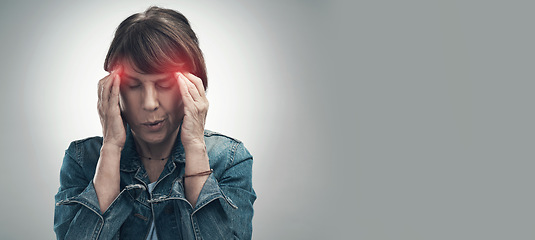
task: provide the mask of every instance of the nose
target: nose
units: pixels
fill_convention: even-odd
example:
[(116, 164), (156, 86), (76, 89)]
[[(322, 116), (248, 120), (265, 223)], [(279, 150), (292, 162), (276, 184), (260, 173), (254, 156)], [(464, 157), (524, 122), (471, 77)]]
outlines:
[(142, 106), (144, 110), (149, 111), (154, 111), (158, 109), (159, 105), (158, 94), (155, 88), (151, 87), (147, 87), (149, 88), (145, 88), (143, 99), (142, 102), (143, 100)]

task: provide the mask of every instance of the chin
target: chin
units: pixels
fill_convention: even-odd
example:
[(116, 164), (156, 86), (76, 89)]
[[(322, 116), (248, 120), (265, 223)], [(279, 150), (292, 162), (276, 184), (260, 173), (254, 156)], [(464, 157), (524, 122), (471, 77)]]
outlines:
[(171, 140), (167, 138), (168, 137), (162, 134), (160, 135), (151, 134), (145, 135), (147, 134), (143, 134), (140, 136), (140, 139), (149, 144), (159, 144), (163, 143), (167, 140)]
[(171, 137), (169, 131), (153, 132), (148, 132), (144, 131), (141, 129), (132, 129), (133, 131), (134, 136), (138, 139), (149, 144), (159, 144), (169, 140), (172, 141)]

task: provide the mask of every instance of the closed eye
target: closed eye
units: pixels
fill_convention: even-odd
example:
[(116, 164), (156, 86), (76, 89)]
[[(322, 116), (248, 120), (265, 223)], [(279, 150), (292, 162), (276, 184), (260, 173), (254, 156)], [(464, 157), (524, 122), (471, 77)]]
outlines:
[(125, 78), (125, 82), (124, 80), (126, 86), (133, 89), (141, 87), (141, 82), (137, 80), (127, 78), (126, 80)]
[(128, 86), (128, 87), (133, 89), (141, 87), (141, 84), (139, 83), (133, 82), (126, 85)]
[(166, 80), (159, 81), (157, 82), (157, 86), (164, 89), (169, 89), (173, 87), (175, 83), (176, 82), (170, 79)]

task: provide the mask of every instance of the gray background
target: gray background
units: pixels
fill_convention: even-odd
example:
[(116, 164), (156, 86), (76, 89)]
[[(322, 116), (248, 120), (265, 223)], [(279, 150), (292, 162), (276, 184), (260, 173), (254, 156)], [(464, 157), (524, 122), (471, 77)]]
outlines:
[(535, 130), (533, 66), (534, 62), (534, 4), (530, 1), (403, 1), (387, 0), (346, 3), (327, 1), (267, 1), (263, 3), (244, 1), (204, 1), (200, 2), (164, 1), (88, 1), (81, 3), (54, 1), (2, 1), (0, 9), (1, 70), (0, 105), (1, 198), (0, 239), (52, 239), (54, 195), (57, 190), (59, 169), (64, 152), (70, 141), (101, 134), (96, 107), (96, 84), (106, 74), (101, 67), (116, 26), (129, 15), (155, 5), (177, 9), (188, 17), (199, 37), (206, 56), (210, 85), (208, 96), (211, 103), (207, 127), (243, 140), (254, 156), (254, 185), (259, 198), (255, 204), (254, 239), (533, 239), (535, 220), (533, 182)]

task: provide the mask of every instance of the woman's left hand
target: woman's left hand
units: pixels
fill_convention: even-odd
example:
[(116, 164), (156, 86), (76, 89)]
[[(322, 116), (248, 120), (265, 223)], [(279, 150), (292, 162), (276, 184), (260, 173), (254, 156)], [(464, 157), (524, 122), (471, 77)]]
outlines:
[[(183, 103), (184, 113), (181, 129), (181, 139), (185, 152), (185, 163), (184, 175), (193, 175), (210, 170), (209, 159), (206, 151), (206, 147), (204, 139), (204, 127), (209, 104), (205, 94), (205, 89), (201, 79), (190, 73), (182, 73), (178, 72), (176, 75)], [(196, 206), (197, 199), (206, 180), (208, 175), (184, 177), (184, 185), (186, 197), (192, 207)]]
[(184, 115), (181, 130), (181, 141), (186, 151), (190, 148), (200, 147), (205, 148), (204, 133), (205, 122), (209, 104), (205, 94), (205, 89), (201, 79), (190, 73), (185, 73), (177, 72), (175, 76), (178, 82), (179, 87), (184, 109)]

